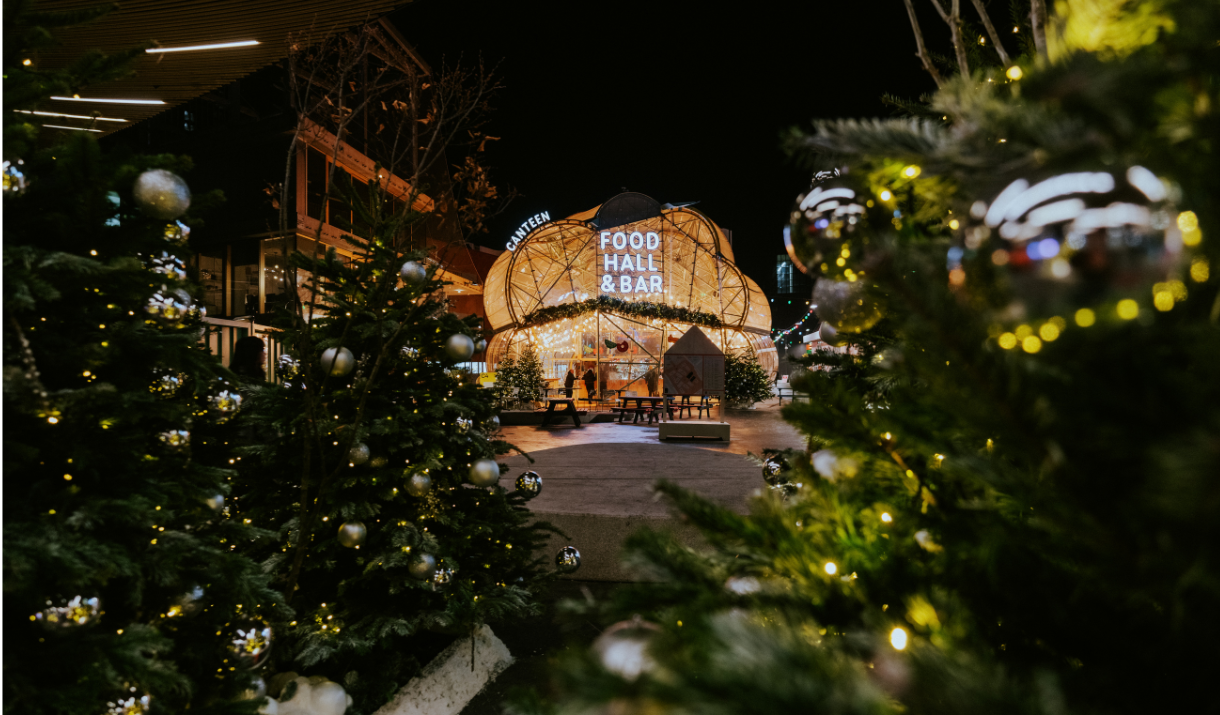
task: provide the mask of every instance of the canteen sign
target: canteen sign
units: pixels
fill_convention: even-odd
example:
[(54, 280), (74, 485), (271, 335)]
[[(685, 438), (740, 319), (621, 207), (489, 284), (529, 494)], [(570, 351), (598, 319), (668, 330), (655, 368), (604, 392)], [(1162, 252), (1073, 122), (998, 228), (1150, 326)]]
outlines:
[(624, 298), (663, 293), (663, 248), (661, 238), (656, 231), (601, 231), (598, 239), (597, 262), (597, 279), (600, 294)]
[(506, 246), (507, 250), (513, 251), (522, 240), (534, 229), (550, 221), (549, 212), (542, 212), (531, 217), (527, 220), (512, 234), (512, 238), (507, 242)]

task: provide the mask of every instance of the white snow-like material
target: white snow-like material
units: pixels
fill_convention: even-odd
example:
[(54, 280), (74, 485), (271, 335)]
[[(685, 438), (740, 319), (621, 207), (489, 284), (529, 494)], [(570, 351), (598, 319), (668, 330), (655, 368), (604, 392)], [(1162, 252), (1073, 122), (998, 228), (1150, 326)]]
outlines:
[(377, 711), (374, 715), (457, 715), (489, 683), (509, 666), (514, 660), (504, 643), (496, 637), (488, 626), (483, 625), (475, 632), (473, 667), (471, 637), (464, 638), (450, 645), (399, 691), (395, 698)]
[[(343, 715), (352, 702), (342, 686), (321, 676), (304, 677), (300, 676), (293, 679), (297, 687), (291, 699), (278, 701), (276, 708), (276, 715)], [(276, 701), (269, 699), (269, 704)]]

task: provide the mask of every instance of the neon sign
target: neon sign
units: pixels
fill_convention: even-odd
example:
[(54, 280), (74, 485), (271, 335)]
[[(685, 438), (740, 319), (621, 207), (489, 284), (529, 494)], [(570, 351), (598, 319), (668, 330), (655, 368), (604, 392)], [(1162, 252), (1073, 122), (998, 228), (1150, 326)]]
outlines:
[(520, 242), (534, 229), (550, 221), (549, 212), (541, 212), (526, 220), (513, 234), (511, 239), (507, 242), (506, 247), (508, 251), (513, 251)]
[(660, 235), (654, 231), (601, 231), (598, 250), (601, 260), (597, 267), (599, 291), (602, 295), (643, 294), (663, 294), (663, 258)]

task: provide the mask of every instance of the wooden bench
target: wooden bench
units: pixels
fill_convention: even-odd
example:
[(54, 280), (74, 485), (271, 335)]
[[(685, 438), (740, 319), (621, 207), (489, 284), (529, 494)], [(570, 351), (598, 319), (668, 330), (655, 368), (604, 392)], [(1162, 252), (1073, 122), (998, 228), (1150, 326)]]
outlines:
[[(553, 415), (571, 415), (575, 427), (581, 427), (581, 424), (576, 407), (574, 398), (549, 398), (546, 410), (538, 410), (544, 413), (541, 426), (545, 427), (549, 424), (550, 420)], [(564, 410), (556, 411), (556, 405), (564, 405)]]

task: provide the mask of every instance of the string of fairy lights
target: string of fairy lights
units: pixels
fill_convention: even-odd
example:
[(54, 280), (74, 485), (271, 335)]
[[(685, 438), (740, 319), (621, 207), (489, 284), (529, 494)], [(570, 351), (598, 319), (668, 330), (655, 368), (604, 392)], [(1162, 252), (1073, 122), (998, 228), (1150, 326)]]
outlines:
[[(784, 330), (772, 330), (772, 340), (777, 347), (784, 345), (794, 345), (803, 338), (805, 325), (814, 315), (817, 305), (812, 305), (802, 318), (790, 327)], [(790, 337), (794, 335), (796, 336), (795, 341)]]

